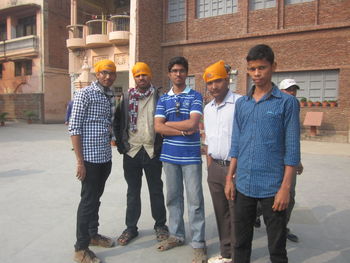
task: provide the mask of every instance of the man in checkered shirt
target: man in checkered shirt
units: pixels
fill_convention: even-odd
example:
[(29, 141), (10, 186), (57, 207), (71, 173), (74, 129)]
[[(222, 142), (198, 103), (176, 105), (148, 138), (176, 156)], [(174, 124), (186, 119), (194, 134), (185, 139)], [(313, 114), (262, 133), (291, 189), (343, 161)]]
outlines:
[(111, 171), (111, 130), (112, 112), (114, 108), (114, 97), (112, 92), (109, 87), (113, 84), (116, 78), (116, 66), (111, 60), (102, 60), (94, 65), (97, 80), (90, 85), (84, 88), (75, 95), (71, 118), (69, 124), (69, 130), (77, 161), (77, 168), (76, 175), (77, 179), (81, 181), (81, 199), (77, 213), (77, 227), (74, 260), (80, 263), (96, 263), (101, 262), (91, 250), (89, 250), (89, 245), (93, 245), (105, 247), (111, 247), (115, 244), (112, 239), (98, 234), (99, 218), (98, 214), (100, 203), (99, 199), (103, 194), (105, 183)]

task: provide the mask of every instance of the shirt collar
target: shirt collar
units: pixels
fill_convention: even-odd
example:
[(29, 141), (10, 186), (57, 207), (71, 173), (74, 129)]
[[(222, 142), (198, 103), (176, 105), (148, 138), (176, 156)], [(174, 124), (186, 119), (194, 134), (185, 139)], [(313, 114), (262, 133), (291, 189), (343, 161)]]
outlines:
[[(281, 92), (276, 85), (272, 82), (272, 88), (268, 93), (264, 95), (264, 98), (267, 99), (272, 96), (277, 97), (275, 98), (280, 98), (281, 96)], [(249, 90), (245, 99), (248, 100), (252, 99), (253, 94), (255, 90), (255, 85), (253, 85), (250, 90)]]
[[(235, 97), (233, 92), (230, 90), (228, 90), (228, 91), (223, 101), (223, 102), (220, 103), (220, 105), (216, 105), (219, 107), (225, 105), (226, 103), (230, 103), (234, 104), (235, 102), (234, 97)], [(211, 106), (216, 106), (215, 99), (214, 99), (210, 102), (211, 104)]]
[[(187, 87), (180, 93), (188, 94), (190, 92), (191, 88), (189, 86), (185, 86)], [(173, 91), (173, 86), (171, 89), (167, 94), (170, 96), (174, 96), (175, 94)]]
[(92, 87), (96, 90), (108, 96), (114, 96), (113, 92), (112, 91), (109, 87), (103, 87), (98, 81), (97, 79), (96, 81), (92, 82)]

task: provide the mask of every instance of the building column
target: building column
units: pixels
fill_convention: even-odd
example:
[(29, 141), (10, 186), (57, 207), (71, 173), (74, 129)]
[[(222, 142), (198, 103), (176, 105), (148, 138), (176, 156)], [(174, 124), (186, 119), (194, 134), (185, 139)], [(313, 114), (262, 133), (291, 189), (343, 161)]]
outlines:
[(136, 62), (136, 56), (137, 32), (137, 1), (139, 0), (131, 0), (130, 3), (130, 27), (129, 48), (129, 87), (133, 87), (134, 85), (134, 81), (132, 73), (131, 75), (131, 70), (133, 66)]

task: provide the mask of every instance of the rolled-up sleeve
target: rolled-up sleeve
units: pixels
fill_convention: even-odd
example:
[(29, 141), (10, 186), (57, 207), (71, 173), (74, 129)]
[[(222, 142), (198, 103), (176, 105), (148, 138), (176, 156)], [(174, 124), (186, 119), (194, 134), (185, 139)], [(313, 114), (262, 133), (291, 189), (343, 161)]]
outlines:
[(285, 141), (285, 149), (284, 164), (291, 166), (297, 166), (300, 162), (300, 119), (299, 121), (300, 108), (298, 100), (294, 97), (292, 97), (286, 102), (285, 119), (284, 117)]
[(235, 109), (233, 125), (232, 131), (231, 142), (231, 146), (229, 156), (232, 158), (238, 158), (239, 150), (239, 141), (241, 130), (240, 121), (239, 123), (240, 118), (239, 113), (240, 115), (240, 101), (242, 101), (242, 99), (239, 99), (235, 104)]
[(85, 119), (88, 103), (87, 95), (82, 91), (79, 91), (75, 96), (73, 104), (71, 118), (69, 123), (69, 127), (68, 129), (71, 136), (76, 135), (81, 135), (82, 133), (82, 128), (84, 119)]

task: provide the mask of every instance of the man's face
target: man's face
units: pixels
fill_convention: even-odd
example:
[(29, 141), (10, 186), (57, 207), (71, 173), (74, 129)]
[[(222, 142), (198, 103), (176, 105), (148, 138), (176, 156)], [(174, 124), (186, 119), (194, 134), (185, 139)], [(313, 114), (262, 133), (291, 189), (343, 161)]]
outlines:
[(267, 85), (271, 82), (272, 74), (275, 70), (276, 66), (276, 62), (271, 65), (266, 59), (260, 60), (261, 59), (257, 60), (249, 61), (248, 64), (247, 70), (254, 83), (257, 87), (263, 87)]
[(134, 77), (135, 82), (137, 87), (142, 90), (147, 90), (151, 85), (151, 77), (148, 75), (144, 74), (140, 74), (140, 75)]
[(100, 84), (105, 87), (110, 87), (114, 82), (116, 78), (116, 72), (109, 71), (107, 70), (103, 70), (103, 71), (96, 73), (96, 77)]
[(297, 88), (296, 86), (292, 86), (288, 88), (280, 91), (282, 91), (282, 92), (286, 93), (295, 97), (297, 94)]
[(177, 86), (181, 86), (185, 85), (187, 76), (187, 72), (184, 66), (183, 65), (175, 64), (171, 69), (169, 73), (168, 72), (168, 76), (172, 83)]
[(218, 79), (208, 82), (207, 83), (207, 88), (211, 96), (212, 96), (217, 100), (218, 100), (222, 101), (225, 97), (227, 93), (228, 89), (228, 79), (226, 79), (220, 78), (222, 79)]

